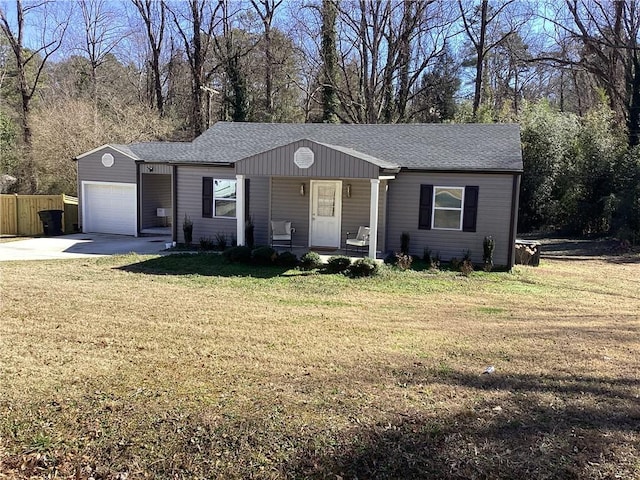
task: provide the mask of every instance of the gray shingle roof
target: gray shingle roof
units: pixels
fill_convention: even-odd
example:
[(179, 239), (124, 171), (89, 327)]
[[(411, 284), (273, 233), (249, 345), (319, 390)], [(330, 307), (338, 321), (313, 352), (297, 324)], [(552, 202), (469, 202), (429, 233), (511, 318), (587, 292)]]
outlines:
[(158, 142), (132, 144), (129, 149), (144, 161), (160, 161), (194, 163), (233, 163), (256, 154), (305, 139), (326, 145), (382, 166), (432, 170), (467, 170), (522, 171), (522, 162), (519, 125), (513, 124), (382, 124), (374, 125), (294, 124), (241, 123), (219, 122), (190, 143)]

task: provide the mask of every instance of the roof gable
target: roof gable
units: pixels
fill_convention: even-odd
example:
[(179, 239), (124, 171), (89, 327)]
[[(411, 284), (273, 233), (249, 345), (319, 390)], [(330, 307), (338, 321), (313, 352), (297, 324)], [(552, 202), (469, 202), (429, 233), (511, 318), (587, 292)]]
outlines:
[(92, 154), (97, 153), (101, 151), (110, 149), (115, 151), (121, 154), (134, 160), (140, 160), (140, 158), (133, 153), (130, 148), (126, 145), (112, 144), (105, 144), (92, 150), (76, 156), (73, 160), (79, 160)]
[[(356, 178), (378, 178), (381, 169), (397, 172), (399, 167), (379, 159), (354, 150), (321, 143), (306, 139), (300, 139), (239, 160), (235, 164), (237, 174), (276, 176), (293, 176), (339, 178), (343, 177)], [(296, 163), (296, 153), (305, 148), (312, 155), (309, 164)]]

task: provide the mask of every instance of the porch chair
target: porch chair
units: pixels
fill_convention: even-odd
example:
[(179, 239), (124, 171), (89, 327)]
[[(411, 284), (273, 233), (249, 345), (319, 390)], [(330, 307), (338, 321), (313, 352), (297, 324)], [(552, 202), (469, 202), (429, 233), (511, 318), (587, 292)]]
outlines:
[(290, 250), (292, 247), (292, 236), (295, 230), (290, 221), (283, 220), (285, 221), (271, 221), (271, 247), (280, 246), (288, 246)]
[(353, 239), (348, 237), (355, 234), (348, 232), (346, 233), (347, 238), (345, 244), (345, 254), (348, 255), (349, 246), (350, 247), (357, 251), (361, 251), (369, 246), (370, 227), (364, 226), (360, 226), (357, 233)]

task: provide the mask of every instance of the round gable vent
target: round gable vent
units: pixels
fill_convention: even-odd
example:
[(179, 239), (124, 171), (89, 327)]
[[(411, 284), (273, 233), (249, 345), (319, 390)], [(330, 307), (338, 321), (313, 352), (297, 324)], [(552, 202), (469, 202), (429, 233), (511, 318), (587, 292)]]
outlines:
[(312, 166), (314, 162), (314, 152), (310, 148), (306, 147), (300, 147), (295, 151), (294, 156), (294, 161), (295, 165), (302, 169), (306, 169)]
[(103, 155), (101, 160), (103, 165), (106, 167), (110, 167), (113, 166), (114, 162), (114, 158), (112, 154), (108, 153), (107, 153)]

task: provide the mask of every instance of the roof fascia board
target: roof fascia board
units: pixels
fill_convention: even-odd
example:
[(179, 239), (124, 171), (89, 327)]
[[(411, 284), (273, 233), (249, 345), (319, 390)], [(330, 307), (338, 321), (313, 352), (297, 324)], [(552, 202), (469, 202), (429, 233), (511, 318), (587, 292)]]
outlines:
[(401, 172), (424, 173), (435, 173), (458, 174), (470, 173), (477, 174), (507, 174), (511, 175), (515, 173), (522, 173), (523, 169), (476, 169), (472, 168), (466, 169), (437, 169), (402, 167)]
[(133, 156), (109, 144), (105, 144), (92, 150), (84, 153), (73, 158), (76, 161), (94, 153), (96, 153), (106, 148), (109, 148), (116, 151), (121, 154), (136, 161), (140, 161), (139, 157)]

